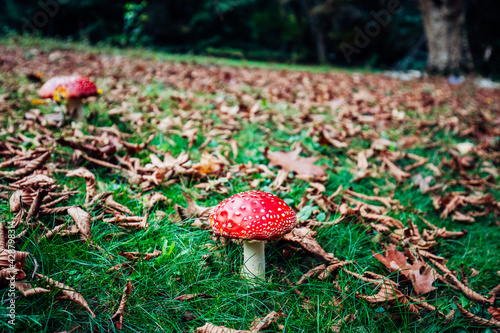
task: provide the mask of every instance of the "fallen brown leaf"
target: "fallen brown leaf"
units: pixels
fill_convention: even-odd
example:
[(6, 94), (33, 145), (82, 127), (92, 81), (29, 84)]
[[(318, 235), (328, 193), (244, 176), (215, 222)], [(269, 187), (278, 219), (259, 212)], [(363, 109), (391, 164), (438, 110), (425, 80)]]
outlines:
[(495, 308), (491, 306), (491, 307), (488, 308), (488, 313), (490, 313), (492, 317), (492, 319), (496, 320), (496, 321), (500, 322), (500, 308)]
[(10, 212), (17, 212), (21, 209), (22, 205), (22, 201), (21, 199), (22, 195), (22, 191), (21, 190), (17, 190), (10, 196), (9, 200), (10, 208)]
[(162, 194), (158, 192), (156, 192), (151, 195), (145, 196), (145, 198), (147, 201), (147, 209), (150, 210), (159, 202), (168, 202), (168, 198)]
[(377, 253), (373, 253), (374, 257), (381, 262), (392, 272), (399, 272), (412, 282), (416, 295), (418, 295), (427, 293), (435, 289), (432, 285), (436, 278), (435, 273), (431, 267), (422, 262), (416, 261), (411, 265), (407, 262), (407, 258), (404, 253), (397, 251), (395, 245), (391, 244), (385, 252), (385, 257)]
[(75, 221), (79, 231), (80, 231), (82, 238), (83, 239), (87, 239), (91, 238), (92, 234), (91, 229), (91, 215), (80, 207), (75, 206), (68, 209), (68, 213), (73, 219)]
[(333, 129), (329, 130), (327, 128), (323, 128), (320, 133), (321, 134), (320, 143), (327, 143), (331, 145), (335, 148), (344, 148), (348, 147), (348, 143), (337, 140), (332, 133)]
[(424, 263), (416, 261), (411, 267), (409, 277), (414, 287), (415, 293), (418, 295), (425, 294), (436, 289), (432, 285), (437, 278), (435, 273), (433, 269)]
[(298, 285), (305, 283), (312, 277), (317, 276), (321, 280), (325, 279), (335, 270), (345, 265), (352, 263), (352, 261), (341, 261), (335, 259), (327, 266), (326, 264), (322, 264), (311, 269), (302, 276), (295, 284)]
[(123, 327), (123, 319), (125, 307), (128, 301), (131, 292), (133, 288), (132, 289), (132, 284), (130, 280), (128, 280), (123, 292), (121, 300), (118, 308), (114, 315), (110, 318), (117, 330), (121, 330)]
[(400, 207), (400, 203), (399, 200), (389, 197), (371, 196), (360, 193), (355, 192), (349, 189), (348, 188), (345, 192), (345, 193), (357, 198), (364, 200), (373, 201), (377, 201), (381, 203), (387, 207), (387, 208), (391, 208), (393, 206)]
[(321, 246), (314, 237), (316, 236), (316, 232), (306, 227), (301, 228), (297, 227), (287, 234), (283, 236), (282, 240), (287, 241), (299, 243), (303, 248), (303, 249), (317, 257), (328, 262), (332, 262), (335, 258), (332, 253), (327, 253)]
[(454, 302), (458, 309), (461, 315), (465, 318), (469, 320), (474, 324), (479, 326), (488, 327), (500, 326), (500, 321), (497, 320), (492, 318), (493, 319), (488, 320), (484, 318), (477, 316), (466, 310), (460, 305), (456, 302)]
[(250, 330), (252, 333), (256, 332), (260, 332), (261, 330), (265, 329), (275, 322), (281, 317), (285, 315), (284, 314), (276, 312), (277, 311), (273, 311), (266, 315), (265, 317), (254, 320), (250, 325)]
[(217, 173), (221, 172), (223, 170), (224, 164), (218, 159), (212, 155), (205, 151), (204, 151), (201, 158), (200, 163), (193, 165), (193, 169), (198, 170), (202, 175)]
[(385, 256), (378, 253), (372, 252), (374, 257), (382, 263), (391, 271), (401, 271), (406, 277), (407, 273), (406, 270), (409, 270), (411, 266), (407, 263), (406, 259), (407, 259), (404, 253), (397, 250), (395, 245), (391, 244), (385, 252)]
[(104, 222), (116, 225), (119, 227), (125, 228), (140, 229), (148, 229), (149, 227), (148, 219), (149, 215), (147, 213), (146, 215), (142, 217), (138, 216), (116, 216), (111, 218), (107, 218), (103, 219), (103, 223)]
[[(494, 300), (494, 295), (488, 299), (470, 288), (460, 281), (448, 268), (445, 264), (441, 264), (436, 260), (429, 258), (430, 261), (440, 270), (445, 273), (444, 278), (442, 281), (455, 287), (462, 291), (466, 297), (474, 301), (481, 303), (487, 303), (491, 304)], [(446, 279), (448, 278), (452, 281), (450, 282)]]
[(24, 297), (29, 297), (35, 294), (47, 293), (51, 293), (49, 289), (42, 288), (40, 287), (34, 287), (29, 283), (16, 281), (15, 284), (16, 289), (19, 290)]
[(349, 325), (349, 324), (357, 319), (355, 314), (354, 313), (346, 315), (344, 318), (338, 320), (336, 324), (330, 328), (332, 329), (331, 330), (336, 333), (340, 333), (343, 325), (344, 326)]
[(178, 205), (174, 206), (182, 219), (186, 219), (194, 216), (202, 218), (207, 219), (212, 211), (216, 206), (206, 207), (199, 206), (187, 193), (182, 193), (188, 204), (187, 208)]
[(87, 301), (83, 297), (83, 296), (74, 289), (62, 283), (52, 279), (39, 273), (35, 274), (38, 278), (42, 279), (52, 288), (58, 290), (57, 297), (59, 299), (70, 300), (80, 305), (86, 309), (90, 313), (93, 318), (95, 318), (95, 314), (92, 311), (88, 305)]
[(415, 314), (419, 315), (419, 309), (413, 304), (408, 300), (407, 296), (402, 293), (398, 288), (397, 284), (393, 282), (390, 279), (386, 278), (380, 283), (379, 281), (376, 285), (380, 290), (375, 294), (370, 296), (358, 294), (358, 296), (364, 299), (370, 303), (381, 304), (379, 303), (400, 304), (404, 304), (407, 309), (411, 312)]
[(32, 173), (35, 170), (40, 168), (50, 157), (50, 152), (46, 151), (36, 158), (32, 160), (29, 161), (24, 167), (16, 169), (17, 170), (11, 171), (0, 171), (0, 176), (20, 176)]
[(412, 175), (409, 173), (405, 172), (402, 170), (386, 157), (383, 157), (383, 163), (388, 167), (390, 172), (392, 173), (398, 182), (400, 182), (404, 180), (404, 178), (410, 177)]
[(309, 157), (307, 158), (298, 156), (302, 149), (298, 148), (293, 151), (289, 152), (283, 151), (267, 152), (267, 157), (270, 161), (270, 166), (281, 166), (285, 172), (293, 171), (300, 175), (308, 176), (312, 176), (321, 178), (326, 177), (326, 173), (323, 166), (313, 164), (319, 159), (315, 157)]
[(48, 193), (47, 191), (43, 189), (39, 189), (36, 193), (35, 197), (31, 205), (27, 215), (26, 218), (26, 223), (31, 223), (31, 221), (32, 217), (36, 217), (37, 216), (43, 199)]
[(200, 327), (197, 328), (196, 333), (254, 333), (248, 330), (240, 330), (232, 329), (222, 326), (216, 326), (212, 324), (207, 322), (204, 326)]
[(156, 250), (155, 249), (153, 253), (130, 252), (126, 252), (124, 253), (120, 252), (118, 253), (119, 255), (135, 262), (135, 261), (142, 260), (147, 261), (159, 256), (162, 254), (162, 251)]
[(96, 194), (96, 180), (94, 174), (92, 173), (87, 169), (83, 167), (79, 168), (71, 171), (66, 174), (66, 176), (71, 177), (81, 177), (85, 179), (86, 185), (86, 196), (85, 203), (88, 203)]
[(458, 211), (454, 211), (452, 216), (452, 220), (455, 221), (467, 223), (474, 223), (475, 221), (474, 217), (466, 215)]
[(122, 213), (129, 215), (133, 215), (133, 212), (127, 207), (115, 201), (111, 195), (107, 195), (105, 201), (105, 206), (106, 208), (110, 208), (119, 212)]
[(79, 234), (80, 232), (79, 227), (75, 225), (71, 225), (63, 224), (55, 227), (51, 230), (48, 230), (46, 234), (42, 235), (40, 238), (39, 242), (45, 239), (49, 240), (53, 238), (54, 236), (58, 235), (62, 237)]
[(0, 252), (0, 267), (10, 267), (11, 263), (9, 260), (10, 259), (14, 258), (14, 265), (19, 269), (23, 269), (26, 262), (26, 260), (29, 254), (28, 252), (18, 251), (14, 251), (14, 253), (13, 253), (6, 249), (1, 249)]
[(198, 293), (194, 293), (196, 294), (185, 294), (175, 297), (174, 300), (183, 301), (188, 301), (196, 298), (200, 298), (207, 299), (212, 298), (214, 297), (206, 294)]

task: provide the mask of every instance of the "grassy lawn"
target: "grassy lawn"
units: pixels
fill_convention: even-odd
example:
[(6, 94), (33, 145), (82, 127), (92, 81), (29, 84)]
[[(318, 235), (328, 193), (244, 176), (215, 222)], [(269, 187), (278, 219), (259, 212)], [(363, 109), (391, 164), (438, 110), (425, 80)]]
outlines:
[[(80, 235), (42, 237), (58, 225), (75, 225), (68, 212), (40, 213), (17, 227), (16, 250), (30, 253), (23, 269), (31, 286), (47, 287), (41, 279), (32, 278), (33, 270), (73, 288), (83, 296), (96, 318), (77, 303), (61, 299), (57, 288), (27, 297), (16, 292), (16, 332), (112, 332), (117, 330), (110, 319), (118, 308), (125, 284), (130, 280), (133, 286), (124, 313), (123, 332), (192, 332), (206, 323), (247, 331), (254, 320), (275, 311), (283, 315), (263, 331), (274, 332), (372, 332), (472, 332), (485, 330), (484, 325), (461, 314), (456, 303), (470, 313), (489, 321), (488, 309), (500, 305), (472, 299), (425, 255), (418, 258), (445, 277), (432, 283), (435, 289), (418, 298), (413, 285), (399, 272), (387, 269), (372, 253), (382, 253), (391, 244), (418, 257), (423, 250), (446, 259), (446, 265), (465, 286), (485, 297), (500, 281), (499, 173), (500, 169), (500, 95), (498, 91), (475, 88), (469, 81), (459, 86), (449, 85), (444, 78), (429, 78), (405, 82), (370, 73), (353, 73), (336, 69), (279, 65), (189, 56), (166, 55), (159, 52), (90, 47), (45, 40), (20, 38), (1, 40), (0, 54), (0, 164), (22, 153), (44, 148), (50, 150), (50, 158), (32, 172), (17, 176), (0, 172), (0, 218), (6, 227), (19, 213), (11, 211), (12, 184), (34, 172), (51, 177), (58, 186), (54, 192), (77, 191), (53, 207), (79, 206), (92, 217), (91, 238), (82, 240)], [(186, 194), (202, 207), (212, 207), (231, 195), (250, 189), (275, 193), (299, 213), (302, 228), (314, 229), (318, 245), (341, 261), (351, 261), (322, 278), (312, 276), (306, 283), (295, 284), (311, 269), (326, 262), (299, 243), (284, 240), (266, 243), (266, 280), (254, 284), (240, 277), (243, 251), (240, 242), (220, 242), (206, 226), (206, 217), (187, 212)], [(86, 124), (64, 123), (60, 128), (46, 121), (61, 107), (54, 103), (33, 105), (42, 82), (35, 82), (39, 72), (45, 80), (53, 76), (77, 73), (91, 77), (103, 93), (97, 98), (91, 98), (86, 105)], [(315, 157), (327, 176), (309, 177), (290, 171), (279, 185), (280, 168), (270, 164), (270, 151), (301, 149), (300, 157)], [(378, 294), (380, 288), (349, 273), (373, 272), (398, 283), (398, 289), (407, 297), (373, 303), (361, 296)], [(141, 228), (120, 227), (108, 222), (114, 215), (103, 201), (108, 197), (131, 210), (125, 215), (145, 217), (149, 225)], [(433, 237), (419, 243), (412, 238), (410, 220), (422, 233), (433, 230), (422, 219), (448, 231), (468, 231), (459, 237)], [(95, 197), (109, 191), (102, 201), (85, 202), (88, 190), (84, 178), (67, 176), (68, 172), (85, 166), (96, 178)], [(149, 170), (159, 170), (156, 160), (166, 161), (187, 152), (187, 162), (156, 179)], [(0, 331), (8, 331), (9, 288), (3, 280)], [(404, 228), (390, 227), (359, 212), (360, 205), (370, 213), (391, 217), (403, 223)], [(149, 260), (139, 259), (128, 266), (122, 252), (152, 253), (156, 250), (163, 252)], [(355, 198), (352, 193), (397, 199), (387, 206), (374, 199)], [(436, 308), (413, 311), (409, 305), (425, 302)], [(153, 192), (167, 198), (148, 207)], [(449, 202), (459, 196), (462, 203), (451, 207)], [(353, 214), (344, 214), (344, 207), (359, 209)], [(472, 198), (487, 197), (483, 203), (471, 203)], [(5, 172), (16, 170), (15, 164), (1, 169)], [(23, 204), (24, 220), (31, 204)], [(103, 166), (89, 157), (117, 166)], [(429, 191), (417, 179), (427, 179)], [(185, 294), (201, 294), (184, 301)], [(404, 168), (422, 160), (421, 166)], [(69, 147), (64, 140), (81, 145)], [(308, 164), (303, 159), (291, 164)]]

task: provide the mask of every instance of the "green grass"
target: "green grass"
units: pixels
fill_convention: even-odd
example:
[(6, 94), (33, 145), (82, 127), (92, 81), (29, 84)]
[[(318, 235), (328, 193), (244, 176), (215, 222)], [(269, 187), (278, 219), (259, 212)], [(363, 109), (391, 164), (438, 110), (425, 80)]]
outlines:
[[(37, 260), (39, 272), (76, 289), (83, 295), (97, 316), (94, 320), (77, 304), (55, 298), (51, 293), (16, 299), (17, 332), (49, 332), (68, 331), (77, 326), (81, 327), (77, 332), (111, 332), (116, 331), (109, 320), (118, 307), (123, 289), (129, 278), (134, 286), (124, 316), (124, 332), (192, 332), (207, 322), (236, 329), (248, 329), (252, 321), (274, 311), (286, 314), (277, 322), (284, 326), (283, 332), (329, 332), (339, 319), (355, 312), (357, 319), (343, 328), (343, 332), (473, 332), (480, 329), (459, 316), (446, 324), (433, 313), (422, 313), (422, 319), (418, 320), (402, 306), (372, 305), (356, 297), (356, 293), (372, 295), (373, 287), (342, 272), (323, 281), (315, 279), (297, 287), (287, 285), (282, 278), (287, 277), (294, 284), (305, 272), (319, 264), (318, 260), (294, 252), (289, 259), (283, 254), (287, 246), (283, 241), (266, 244), (267, 280), (253, 285), (239, 276), (243, 252), (240, 245), (231, 242), (214, 253), (209, 253), (210, 246), (215, 245), (210, 232), (191, 227), (191, 219), (178, 225), (171, 222), (175, 204), (186, 206), (182, 191), (193, 191), (203, 197), (196, 202), (204, 206), (213, 206), (228, 196), (250, 189), (250, 180), (261, 178), (260, 189), (269, 191), (273, 180), (256, 174), (244, 179), (234, 178), (227, 181), (228, 195), (193, 188), (199, 181), (182, 180), (173, 185), (154, 188), (171, 200), (171, 204), (158, 204), (152, 211), (149, 230), (131, 231), (95, 221), (92, 226), (93, 240), (107, 252), (98, 252), (76, 237), (56, 237), (49, 241), (36, 242), (33, 230), (18, 241), (17, 248), (31, 253), (25, 268), (29, 276)], [(500, 268), (500, 230), (492, 214), (477, 218), (477, 224), (467, 225), (440, 218), (429, 194), (423, 194), (408, 180), (398, 185), (388, 172), (386, 179), (366, 178), (354, 183), (351, 169), (355, 166), (344, 150), (316, 143), (305, 129), (293, 135), (279, 129), (275, 123), (252, 124), (236, 114), (241, 129), (232, 136), (238, 142), (239, 152), (236, 163), (268, 164), (263, 148), (284, 149), (299, 141), (306, 151), (313, 151), (321, 156), (320, 162), (329, 166), (326, 196), (332, 194), (339, 185), (372, 196), (377, 188), (382, 196), (393, 193), (405, 208), (388, 214), (404, 222), (409, 218), (422, 230), (424, 225), (417, 216), (423, 216), (436, 225), (452, 230), (468, 229), (468, 235), (458, 240), (439, 240), (435, 253), (449, 259), (448, 267), (457, 271), (461, 263), (467, 268), (475, 267), (481, 273), (470, 280), (471, 287), (484, 295), (499, 283), (496, 273)], [(388, 273), (372, 255), (372, 251), (380, 251), (381, 244), (374, 241), (375, 234), (363, 226), (348, 219), (338, 225), (318, 229), (317, 239), (324, 249), (342, 260), (353, 260), (349, 269), (360, 274), (367, 270), (382, 274)], [(42, 41), (19, 38), (0, 41), (10, 47), (20, 47), (26, 51), (35, 46), (47, 50), (65, 47), (76, 51), (122, 54), (132, 58), (151, 57), (160, 61), (195, 61), (200, 64), (259, 67), (273, 69), (325, 71), (331, 68), (312, 68), (190, 56), (166, 55), (159, 52), (91, 47), (75, 43), (65, 44), (51, 40)], [(144, 210), (141, 191), (129, 183), (126, 175), (84, 163), (96, 175), (99, 192), (112, 191), (116, 201), (127, 206), (136, 214), (142, 216)], [(145, 100), (154, 103), (159, 99), (163, 117), (177, 114), (178, 103), (167, 98), (177, 92), (159, 82), (144, 86), (137, 86), (139, 93), (129, 98), (130, 108), (149, 117), (141, 108)], [(128, 142), (142, 142), (150, 135), (151, 127), (139, 134), (130, 122), (121, 122), (118, 117), (108, 115), (107, 111), (119, 104), (103, 98), (87, 107), (87, 112), (95, 111), (99, 116), (89, 121), (91, 125), (102, 127), (116, 124), (121, 131), (129, 134)], [(447, 313), (455, 308), (454, 300), (480, 316), (486, 316), (486, 308), (475, 304), (442, 283), (436, 281), (437, 292), (431, 292), (428, 298), (440, 311)], [(408, 151), (428, 158), (438, 166), (446, 154), (441, 148), (464, 140), (457, 135), (437, 131), (432, 138), (443, 144), (429, 150), (420, 145)], [(14, 111), (20, 118), (13, 120), (0, 113), (0, 123), (3, 128), (22, 119), (22, 115), (32, 108), (28, 99), (36, 97), (35, 90), (21, 92), (0, 86), (0, 94), (8, 93), (10, 99), (19, 98), (19, 103)], [(164, 250), (160, 258), (136, 263), (131, 274), (126, 270), (107, 274), (109, 268), (125, 261), (117, 252), (149, 252)], [(158, 149), (176, 156), (187, 149), (187, 139), (174, 135), (157, 133), (152, 143)], [(82, 178), (71, 178), (56, 172), (53, 176), (60, 184), (81, 191), (67, 203), (81, 206), (85, 198), (85, 184)], [(295, 207), (306, 193), (308, 183), (293, 177), (289, 178), (290, 191), (279, 196)], [(200, 100), (192, 107), (216, 124), (224, 123), (207, 102), (214, 96), (196, 92)], [(59, 147), (53, 151), (51, 161), (58, 161), (61, 168), (76, 169), (70, 161), (72, 149)], [(291, 120), (299, 113), (283, 103), (268, 103), (263, 108), (264, 112), (281, 113)], [(392, 128), (382, 135), (396, 142), (401, 136), (416, 133), (414, 126), (410, 124)], [(14, 73), (0, 73), (0, 79), (15, 85), (27, 84), (27, 79)], [(202, 156), (198, 148), (205, 140), (204, 133), (200, 133), (189, 153), (194, 162)], [(7, 222), (11, 219), (8, 200), (0, 198), (0, 219)], [(370, 143), (357, 137), (352, 139), (348, 149), (355, 151), (368, 148)], [(70, 216), (42, 216), (39, 221), (52, 228), (60, 217), (70, 222)], [(229, 146), (217, 136), (206, 149), (212, 151), (218, 149), (229, 150)], [(196, 293), (208, 294), (211, 298), (199, 298), (189, 301), (173, 300), (177, 296)], [(444, 180), (458, 178), (455, 171), (444, 168)], [(136, 155), (144, 164), (148, 162), (150, 152), (142, 151)], [(448, 115), (453, 112), (449, 107), (435, 110), (437, 114)], [(40, 111), (45, 114), (53, 112), (52, 106), (39, 106)], [(433, 173), (421, 166), (418, 170), (424, 177)], [(9, 331), (6, 320), (1, 320), (0, 330)], [(0, 317), (6, 318), (7, 308), (0, 305)], [(198, 318), (188, 321), (182, 320), (189, 312)], [(8, 299), (6, 288), (0, 290), (1, 300)], [(489, 190), (499, 201), (500, 192), (497, 188)], [(295, 130), (291, 121), (285, 128), (289, 131)], [(446, 192), (464, 190), (457, 185)], [(410, 159), (403, 159), (401, 166), (412, 163)], [(100, 79), (98, 85), (106, 87), (106, 80)], [(330, 220), (335, 220), (336, 212), (330, 212)], [(334, 282), (338, 283), (343, 293), (337, 291)], [(90, 128), (82, 128), (84, 133), (91, 134)], [(278, 331), (278, 326), (272, 325), (270, 331)], [(248, 94), (257, 93), (248, 86)], [(92, 216), (98, 216), (101, 211), (93, 211)], [(27, 142), (25, 149), (35, 148)], [(332, 122), (335, 117), (329, 116), (326, 121)], [(61, 135), (60, 130), (54, 129), (55, 135)], [(498, 161), (491, 161), (498, 170)], [(164, 211), (167, 217), (161, 217), (160, 211)], [(3, 141), (10, 135), (0, 136)], [(33, 137), (27, 130), (24, 135)]]
[(156, 48), (138, 47), (130, 47), (118, 48), (103, 42), (93, 45), (87, 42), (63, 41), (57, 39), (45, 38), (41, 39), (37, 37), (27, 36), (20, 36), (0, 37), (0, 44), (15, 48), (20, 47), (24, 47), (29, 57), (30, 48), (36, 47), (40, 50), (46, 51), (57, 50), (74, 50), (80, 52), (96, 52), (114, 55), (123, 55), (133, 57), (138, 57), (148, 59), (154, 59), (162, 61), (194, 63), (202, 65), (233, 66), (239, 66), (253, 68), (265, 68), (283, 70), (317, 72), (342, 71), (353, 72), (368, 72), (368, 70), (363, 68), (350, 67), (342, 69), (328, 65), (313, 65), (291, 64), (242, 59), (222, 58), (210, 56), (187, 54), (181, 54), (167, 53)]

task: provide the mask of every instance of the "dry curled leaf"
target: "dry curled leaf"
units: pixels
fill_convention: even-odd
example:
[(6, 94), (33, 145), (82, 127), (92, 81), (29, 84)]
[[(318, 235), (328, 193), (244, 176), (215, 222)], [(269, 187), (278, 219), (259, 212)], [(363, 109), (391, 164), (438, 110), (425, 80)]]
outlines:
[(341, 267), (353, 262), (349, 261), (342, 261), (335, 259), (328, 264), (330, 265), (322, 264), (311, 269), (307, 272), (297, 281), (296, 285), (302, 284), (308, 281), (312, 277), (316, 276), (321, 280), (325, 279), (334, 271)]
[(458, 303), (454, 302), (458, 309), (461, 315), (465, 318), (469, 320), (474, 324), (479, 326), (488, 327), (500, 326), (500, 321), (497, 320), (493, 318), (489, 320), (475, 315), (472, 313), (466, 310), (460, 305)]
[(409, 278), (413, 285), (416, 293), (418, 295), (424, 294), (436, 289), (432, 285), (437, 278), (435, 273), (433, 269), (424, 263), (416, 261), (411, 267), (409, 274)]
[(340, 333), (343, 326), (349, 325), (352, 322), (356, 320), (356, 316), (354, 313), (346, 315), (344, 318), (338, 320), (336, 324), (330, 328), (335, 333)]
[(458, 211), (454, 211), (452, 215), (452, 220), (458, 222), (470, 223), (474, 223), (475, 221), (474, 217), (467, 215), (464, 214)]
[(251, 331), (247, 330), (240, 330), (232, 329), (222, 326), (216, 326), (212, 324), (207, 322), (204, 326), (200, 327), (197, 328), (196, 333), (252, 333)]
[(22, 195), (22, 191), (21, 190), (17, 190), (10, 196), (9, 200), (10, 208), (10, 212), (17, 212), (21, 209), (22, 205), (22, 201), (21, 199)]
[(304, 283), (308, 281), (310, 277), (316, 276), (325, 271), (326, 267), (328, 267), (324, 264), (322, 264), (320, 265), (315, 267), (311, 269), (307, 272), (297, 281), (296, 285), (299, 285)]
[(0, 282), (5, 282), (10, 281), (13, 276), (15, 280), (22, 280), (26, 278), (26, 275), (24, 271), (20, 269), (16, 268), (12, 268), (8, 267), (10, 268), (4, 268), (0, 270)]
[(407, 263), (406, 259), (407, 259), (404, 253), (397, 250), (395, 245), (391, 244), (385, 252), (385, 256), (378, 253), (372, 252), (374, 257), (382, 263), (391, 271), (401, 271), (404, 275), (406, 270), (410, 269), (411, 266)]
[(79, 227), (75, 225), (71, 225), (63, 224), (58, 226), (54, 227), (54, 229), (47, 231), (47, 233), (41, 236), (39, 242), (45, 239), (49, 240), (53, 238), (54, 236), (58, 235), (62, 237), (79, 234), (80, 232)]
[(148, 229), (149, 227), (148, 219), (149, 215), (147, 213), (144, 217), (136, 216), (117, 216), (110, 218), (106, 218), (101, 221), (115, 225), (123, 228), (130, 228), (139, 230), (142, 229)]
[(327, 128), (323, 128), (320, 133), (321, 134), (320, 143), (327, 143), (331, 145), (335, 148), (344, 148), (348, 147), (348, 143), (337, 140), (338, 138), (339, 137), (335, 138), (332, 129), (328, 130)]
[(188, 301), (196, 298), (200, 298), (207, 299), (212, 298), (214, 297), (206, 294), (198, 293), (194, 293), (196, 294), (185, 294), (175, 297), (174, 300), (183, 301)]
[(68, 213), (73, 219), (76, 223), (77, 227), (81, 234), (83, 239), (88, 239), (92, 236), (91, 227), (91, 215), (80, 207), (75, 206), (68, 209)]
[(411, 312), (419, 315), (419, 309), (413, 304), (409, 300), (405, 294), (398, 289), (398, 285), (386, 277), (382, 282), (375, 283), (379, 289), (377, 293), (373, 295), (369, 296), (360, 294), (357, 296), (364, 299), (370, 303), (380, 304), (381, 303), (385, 303), (403, 305)]
[(46, 175), (42, 174), (31, 174), (17, 181), (10, 184), (11, 187), (19, 189), (25, 189), (29, 188), (34, 190), (42, 188), (49, 189), (55, 188), (56, 180)]
[(274, 311), (273, 311), (269, 313), (269, 314), (262, 318), (254, 320), (250, 325), (250, 330), (252, 333), (256, 332), (260, 332), (261, 330), (265, 329), (275, 322), (281, 317), (285, 314)]
[(34, 287), (29, 283), (16, 281), (15, 284), (16, 289), (21, 292), (21, 294), (25, 297), (29, 297), (35, 294), (47, 293), (51, 293), (49, 289), (47, 289), (39, 287)]
[(115, 201), (111, 195), (108, 195), (106, 198), (105, 203), (105, 207), (109, 209), (117, 211), (121, 213), (129, 215), (133, 215), (133, 212), (127, 207)]
[(36, 276), (39, 278), (44, 280), (51, 289), (57, 290), (57, 298), (60, 299), (70, 300), (80, 305), (86, 309), (90, 313), (93, 318), (95, 318), (95, 314), (93, 313), (84, 297), (74, 289), (64, 284), (49, 277), (37, 273)]
[(66, 176), (71, 177), (81, 177), (85, 179), (86, 187), (86, 196), (85, 203), (88, 203), (96, 194), (96, 180), (94, 174), (87, 169), (83, 167), (79, 168), (71, 171), (66, 174)]
[(213, 174), (221, 172), (222, 169), (223, 171), (224, 164), (221, 160), (217, 158), (205, 151), (204, 151), (201, 158), (200, 162), (194, 165), (193, 164), (193, 169), (197, 170), (198, 171), (202, 174), (204, 175), (209, 174)]
[(150, 210), (159, 202), (167, 202), (168, 200), (168, 198), (162, 194), (158, 192), (156, 192), (151, 195), (145, 196), (145, 198), (147, 201), (147, 209)]
[(336, 259), (332, 253), (327, 253), (321, 246), (314, 237), (316, 236), (316, 232), (306, 227), (300, 228), (295, 228), (290, 232), (283, 236), (282, 240), (287, 241), (299, 243), (303, 248), (306, 251), (323, 260), (330, 262)]
[(386, 157), (383, 157), (383, 161), (385, 165), (389, 168), (389, 170), (393, 175), (399, 183), (408, 177), (411, 177), (411, 174), (403, 171), (396, 165)]
[(0, 266), (1, 268), (6, 267), (10, 267), (12, 257), (14, 258), (14, 263), (15, 267), (19, 269), (23, 269), (26, 262), (26, 260), (29, 254), (28, 252), (18, 251), (14, 251), (13, 253), (10, 251), (6, 249), (1, 249), (0, 252)]
[(326, 173), (323, 166), (313, 164), (319, 159), (315, 157), (300, 157), (301, 148), (298, 148), (293, 151), (289, 152), (283, 151), (267, 152), (267, 157), (270, 161), (270, 166), (281, 166), (286, 172), (293, 171), (299, 175), (308, 176), (312, 176), (320, 178), (326, 177)]
[(353, 209), (346, 204), (341, 204), (339, 207), (339, 213), (344, 216), (358, 216), (370, 220), (381, 223), (389, 227), (394, 227), (403, 230), (404, 226), (402, 222), (390, 216), (374, 213), (368, 212), (366, 208), (370, 208), (366, 204), (362, 204)]
[(188, 204), (187, 208), (181, 207), (183, 206), (176, 205), (176, 209), (182, 219), (186, 219), (192, 217), (198, 217), (202, 218), (207, 219), (212, 211), (215, 207), (215, 206), (208, 207), (204, 207), (200, 206), (186, 193), (182, 193)]
[(407, 258), (404, 253), (397, 251), (395, 245), (391, 244), (385, 253), (385, 257), (377, 253), (373, 253), (374, 257), (385, 265), (391, 272), (399, 272), (412, 282), (415, 292), (418, 295), (427, 293), (435, 289), (432, 285), (436, 278), (434, 270), (423, 262), (415, 261), (413, 265), (411, 265), (407, 262)]
[(493, 303), (495, 297), (487, 298), (481, 295), (477, 292), (473, 290), (458, 279), (448, 268), (445, 263), (440, 263), (436, 260), (429, 257), (429, 260), (440, 270), (445, 273), (444, 277), (441, 281), (450, 285), (463, 292), (466, 297), (474, 301), (481, 303)]
[(35, 170), (40, 168), (50, 157), (50, 153), (51, 152), (47, 151), (34, 159), (29, 161), (24, 167), (16, 169), (17, 170), (11, 171), (0, 171), (0, 176), (20, 176), (32, 173)]
[(354, 173), (355, 177), (353, 180), (353, 182), (357, 181), (366, 177), (371, 174), (370, 173), (369, 166), (366, 154), (364, 150), (360, 151), (357, 155), (357, 168), (354, 169)]
[(491, 307), (488, 308), (488, 313), (490, 313), (492, 317), (492, 319), (496, 320), (496, 321), (500, 322), (500, 308), (495, 308), (491, 306)]
[(121, 330), (123, 327), (123, 319), (125, 307), (128, 301), (131, 292), (133, 288), (132, 289), (132, 284), (130, 280), (128, 280), (126, 285), (123, 291), (122, 297), (118, 308), (114, 315), (110, 318), (117, 330)]
[(119, 252), (118, 254), (123, 257), (127, 258), (129, 260), (135, 261), (142, 260), (146, 261), (159, 256), (162, 254), (162, 251), (156, 250), (155, 249), (153, 253), (130, 252), (124, 252), (126, 253)]
[(355, 192), (349, 189), (346, 189), (345, 193), (354, 197), (364, 200), (373, 201), (377, 201), (381, 203), (387, 207), (387, 208), (391, 208), (393, 206), (397, 207), (401, 206), (399, 200), (389, 197), (373, 196), (367, 195), (360, 193)]

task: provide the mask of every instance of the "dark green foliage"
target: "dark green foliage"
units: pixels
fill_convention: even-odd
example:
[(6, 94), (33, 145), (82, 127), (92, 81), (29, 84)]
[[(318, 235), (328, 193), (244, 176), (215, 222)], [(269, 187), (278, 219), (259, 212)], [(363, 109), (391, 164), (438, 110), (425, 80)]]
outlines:
[[(314, 63), (317, 58), (316, 33), (310, 23), (310, 18), (315, 17), (322, 31), (326, 60), (332, 64), (405, 69), (413, 68), (424, 69), (427, 56), (425, 40), (419, 9), (416, 1), (394, 1), (400, 3), (398, 12), (391, 16), (390, 22), (377, 33), (347, 61), (341, 48), (342, 44), (354, 45), (358, 27), (363, 32), (369, 22), (375, 22), (374, 14), (386, 9), (390, 1), (348, 0), (290, 0), (286, 1), (270, 0), (161, 0), (139, 1), (121, 0), (113, 1), (91, 0), (76, 1), (64, 0), (4, 0), (0, 5), (0, 26), (4, 33), (24, 32), (75, 40), (104, 41), (114, 45), (146, 45), (159, 47), (172, 52), (204, 54), (218, 56), (298, 63)], [(500, 21), (496, 18), (500, 5), (496, 0), (469, 1), (466, 8), (467, 26), (471, 49), (477, 70), (483, 74), (500, 73), (500, 40), (496, 34), (500, 29)], [(489, 58), (485, 56), (489, 49), (492, 53)]]

